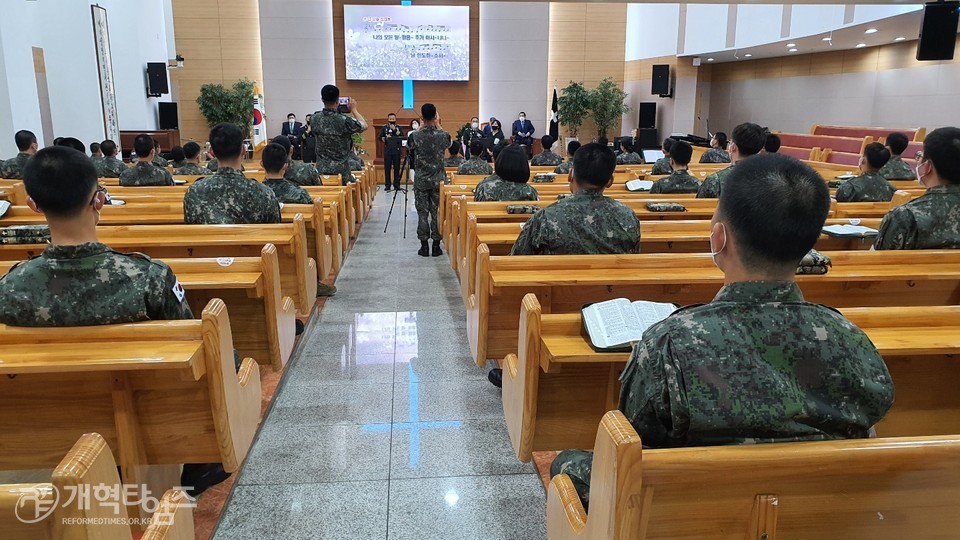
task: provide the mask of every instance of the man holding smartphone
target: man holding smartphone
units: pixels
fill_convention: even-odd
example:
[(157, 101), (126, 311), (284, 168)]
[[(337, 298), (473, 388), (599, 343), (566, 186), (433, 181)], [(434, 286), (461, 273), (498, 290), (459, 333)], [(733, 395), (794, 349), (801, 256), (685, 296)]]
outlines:
[(325, 107), (311, 116), (310, 131), (316, 138), (316, 168), (321, 175), (340, 174), (342, 186), (352, 180), (348, 158), (351, 150), (352, 135), (366, 130), (368, 126), (356, 107), (356, 102), (346, 97), (343, 105), (348, 113), (343, 114), (339, 112), (341, 101), (339, 89), (333, 85), (325, 85), (321, 90), (321, 98)]

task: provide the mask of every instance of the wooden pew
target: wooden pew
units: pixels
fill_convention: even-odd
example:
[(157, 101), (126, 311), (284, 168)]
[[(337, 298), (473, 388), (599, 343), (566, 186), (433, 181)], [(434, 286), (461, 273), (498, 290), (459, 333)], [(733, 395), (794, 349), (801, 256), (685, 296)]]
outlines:
[[(604, 412), (617, 407), (620, 391), (619, 375), (630, 356), (630, 352), (602, 353), (595, 352), (582, 334), (581, 314), (577, 313), (546, 314), (534, 294), (523, 297), (520, 315), (519, 353), (507, 355), (504, 361), (503, 407), (512, 445), (520, 460), (526, 462), (532, 458), (532, 452), (590, 447), (595, 426)], [(960, 365), (954, 357), (960, 346), (955, 337), (960, 331), (960, 306), (900, 306), (893, 307), (842, 308), (842, 313), (866, 333), (884, 358), (896, 387), (896, 401), (888, 414), (876, 427), (879, 437), (960, 434), (960, 396), (952, 387), (960, 372)]]
[[(0, 485), (0, 538), (24, 540), (45, 540), (55, 538), (67, 538), (75, 540), (133, 540), (130, 525), (122, 523), (130, 518), (126, 506), (107, 504), (119, 500), (111, 497), (105, 502), (84, 498), (81, 494), (91, 495), (96, 486), (106, 486), (112, 489), (123, 489), (112, 453), (104, 438), (96, 433), (88, 433), (81, 436), (53, 471), (51, 482), (36, 484), (16, 484)], [(195, 538), (192, 509), (194, 505), (183, 491), (171, 489), (163, 493), (153, 519), (141, 538), (149, 540), (191, 540)], [(51, 513), (44, 517), (44, 510), (49, 507)], [(31, 524), (37, 514), (42, 518)]]
[[(670, 253), (666, 254), (491, 257), (485, 244), (478, 248), (476, 288), (467, 301), (467, 326), (472, 355), (480, 367), (490, 358), (500, 359), (516, 350), (516, 331), (522, 297), (528, 293), (536, 294), (546, 313), (577, 313), (585, 303), (621, 297), (668, 302), (684, 305), (709, 302), (723, 284), (723, 276), (708, 254)], [(926, 250), (922, 251), (851, 251), (826, 253), (833, 261), (833, 268), (826, 275), (798, 275), (797, 280), (808, 301), (839, 307), (960, 305), (960, 250)]]
[(842, 126), (813, 124), (810, 133), (813, 135), (822, 135), (852, 137), (872, 137), (878, 141), (885, 140), (888, 135), (893, 132), (901, 132), (907, 135), (908, 139), (918, 142), (922, 142), (926, 134), (926, 128), (921, 127), (911, 128), (892, 128), (874, 127)]
[(247, 454), (257, 427), (261, 405), (260, 370), (251, 358), (244, 359), (238, 372), (235, 368), (232, 333), (225, 303), (217, 299), (209, 303), (198, 320), (160, 321), (90, 327), (26, 328), (0, 326), (0, 348), (5, 356), (0, 366), (0, 442), (0, 466), (4, 471), (53, 467), (83, 433), (99, 432), (116, 453), (125, 483), (139, 485), (162, 472), (164, 489), (179, 483), (180, 463), (222, 463), (226, 472), (236, 471)]
[[(295, 328), (296, 306), (291, 298), (281, 296), (277, 248), (269, 243), (262, 248), (260, 257), (249, 257), (210, 259), (164, 259), (174, 272), (187, 293), (187, 299), (194, 313), (200, 313), (213, 297), (223, 299), (232, 313), (231, 324), (236, 334), (234, 345), (242, 357), (251, 357), (277, 371), (281, 370), (289, 358), (295, 341)], [(0, 260), (0, 275), (5, 275), (16, 262)]]
[(9, 201), (11, 204), (18, 205), (22, 205), (26, 204), (27, 195), (23, 182), (19, 180), (15, 181), (3, 180), (0, 183), (0, 199)]
[(639, 540), (657, 538), (745, 538), (754, 540), (784, 538), (949, 538), (960, 529), (960, 515), (955, 511), (960, 492), (960, 436), (947, 436), (846, 440), (670, 449), (643, 449), (640, 437), (619, 410), (606, 413), (595, 432), (595, 453), (590, 483), (590, 511), (587, 515), (568, 476), (559, 474), (549, 484), (547, 500), (547, 537), (552, 540)]
[[(302, 216), (296, 215), (291, 223), (262, 225), (139, 225), (98, 227), (98, 239), (118, 251), (139, 251), (156, 258), (190, 258), (259, 257), (265, 244), (272, 244), (277, 247), (282, 295), (293, 298), (299, 314), (308, 315), (316, 303), (317, 283), (317, 271), (315, 261), (308, 256), (305, 230)], [(0, 244), (0, 260), (17, 261), (40, 255), (45, 246), (38, 244)]]
[(862, 154), (866, 145), (873, 142), (873, 137), (869, 136), (862, 136), (852, 137), (814, 134), (778, 133), (783, 145), (791, 147), (808, 148), (810, 149), (817, 148), (825, 150), (831, 149), (836, 151)]

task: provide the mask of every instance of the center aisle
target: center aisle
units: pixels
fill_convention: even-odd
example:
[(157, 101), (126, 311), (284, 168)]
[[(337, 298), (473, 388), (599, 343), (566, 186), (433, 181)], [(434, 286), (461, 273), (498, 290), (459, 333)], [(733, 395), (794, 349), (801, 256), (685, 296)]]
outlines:
[(403, 196), (398, 197), (387, 234), (382, 233), (393, 194), (381, 191), (337, 280), (338, 294), (327, 300), (321, 313), (306, 331), (251, 450), (214, 537), (218, 539), (250, 538), (409, 539), (545, 539), (545, 492), (533, 464), (520, 464), (510, 447), (498, 389), (487, 383), (485, 371), (477, 368), (469, 354), (463, 308), (456, 277), (446, 257), (419, 257), (412, 192), (409, 199), (406, 240), (402, 239)]

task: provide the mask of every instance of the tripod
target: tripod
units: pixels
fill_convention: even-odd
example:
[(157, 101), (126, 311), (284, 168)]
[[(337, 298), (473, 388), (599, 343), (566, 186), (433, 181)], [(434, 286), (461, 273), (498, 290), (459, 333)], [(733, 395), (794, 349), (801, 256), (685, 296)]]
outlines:
[(386, 233), (398, 195), (401, 190), (404, 194), (404, 211), (403, 234), (403, 238), (406, 239), (406, 228), (408, 213), (409, 168), (408, 166), (410, 158), (411, 150), (408, 149), (401, 164), (400, 173), (404, 180), (404, 185), (403, 189), (398, 189), (394, 190), (393, 198), (384, 229), (384, 233)]

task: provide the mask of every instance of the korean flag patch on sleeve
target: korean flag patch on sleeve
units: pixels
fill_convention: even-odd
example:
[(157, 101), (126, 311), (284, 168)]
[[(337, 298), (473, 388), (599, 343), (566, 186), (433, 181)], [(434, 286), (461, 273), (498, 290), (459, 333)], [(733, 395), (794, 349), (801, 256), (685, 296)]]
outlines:
[(178, 301), (182, 303), (185, 298), (185, 291), (179, 280), (177, 280), (172, 288), (173, 293), (177, 297)]

